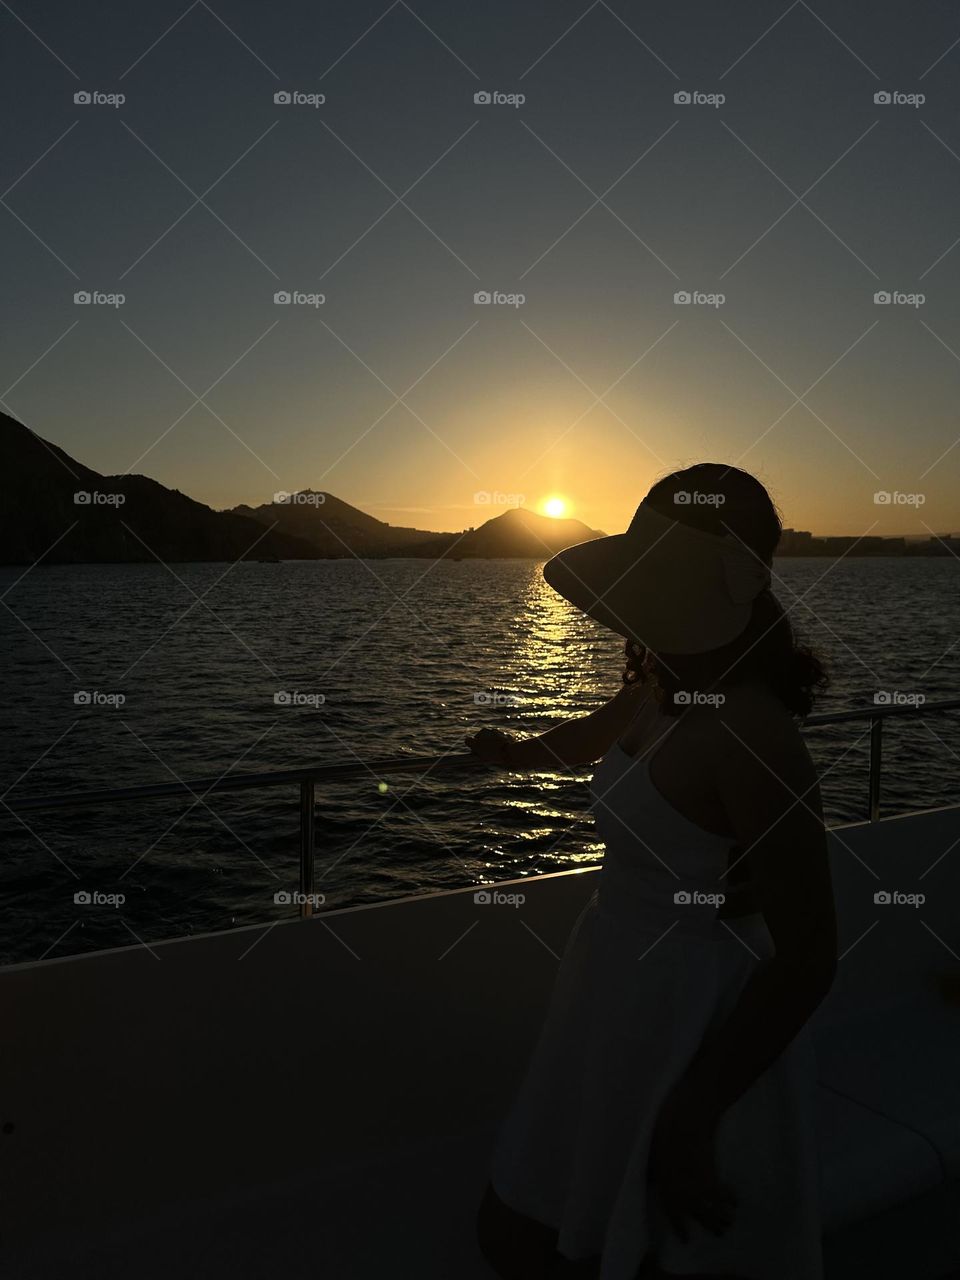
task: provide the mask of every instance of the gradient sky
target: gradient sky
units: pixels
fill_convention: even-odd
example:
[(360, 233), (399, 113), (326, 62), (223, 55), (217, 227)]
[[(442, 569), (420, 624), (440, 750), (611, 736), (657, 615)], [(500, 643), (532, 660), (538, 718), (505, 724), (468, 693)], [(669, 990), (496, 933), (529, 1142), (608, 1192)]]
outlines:
[[(493, 514), (474, 494), (568, 495), (575, 515), (608, 532), (624, 527), (650, 482), (667, 469), (704, 459), (738, 462), (766, 481), (790, 526), (841, 534), (960, 531), (960, 289), (960, 15), (951, 3), (739, 4), (508, 3), (220, 2), (78, 5), (59, 0), (0, 8), (5, 53), (2, 239), (4, 332), (0, 382), (7, 411), (100, 472), (141, 471), (215, 506), (268, 501), (277, 489), (323, 488), (391, 523), (456, 530)], [(76, 290), (126, 294), (123, 307), (73, 305)], [(274, 305), (280, 289), (325, 294), (322, 307)], [(474, 305), (477, 290), (525, 294), (522, 307)], [(123, 106), (73, 104), (78, 90), (126, 94)], [(723, 306), (674, 304), (677, 290), (725, 294)], [(275, 92), (325, 93), (324, 106), (274, 104)], [(526, 95), (523, 106), (474, 104), (478, 90)], [(874, 104), (876, 91), (925, 94), (923, 106)], [(874, 305), (879, 290), (926, 295), (923, 305)], [(923, 505), (875, 505), (876, 490), (924, 495)], [(674, 104), (679, 90), (727, 96), (722, 106)]]

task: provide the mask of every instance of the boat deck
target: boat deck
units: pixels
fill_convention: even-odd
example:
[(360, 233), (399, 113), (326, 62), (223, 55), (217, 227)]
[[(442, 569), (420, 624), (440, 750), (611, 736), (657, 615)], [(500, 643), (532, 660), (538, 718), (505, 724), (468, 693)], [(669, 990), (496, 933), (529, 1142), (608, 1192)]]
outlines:
[[(0, 1094), (12, 1132), (3, 1135), (3, 1258), (7, 1274), (29, 1280), (64, 1275), (102, 1279), (180, 1275), (238, 1280), (325, 1275), (365, 1280), (390, 1274), (492, 1280), (473, 1242), (473, 1221), (497, 1120), (513, 1092), (535, 1036), (569, 927), (595, 884), (590, 870), (515, 882), (528, 897), (522, 908), (476, 904), (471, 889), (162, 944), (6, 968), (0, 974), (9, 1048), (0, 1063)], [(821, 1139), (826, 1177), (826, 1272), (832, 1280), (945, 1280), (960, 1273), (960, 1011), (938, 998), (935, 975), (960, 969), (960, 808), (844, 828), (830, 834), (844, 954), (833, 993), (816, 1020), (821, 1076)], [(913, 891), (919, 881), (927, 893), (924, 909), (875, 904), (878, 889)]]

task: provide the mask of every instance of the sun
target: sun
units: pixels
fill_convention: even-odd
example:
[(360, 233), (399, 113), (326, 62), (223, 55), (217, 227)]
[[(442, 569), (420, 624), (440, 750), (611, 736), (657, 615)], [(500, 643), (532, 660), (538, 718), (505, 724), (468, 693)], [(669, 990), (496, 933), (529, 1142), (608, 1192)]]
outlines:
[(542, 510), (544, 514), (550, 517), (557, 518), (563, 517), (567, 514), (569, 506), (568, 502), (564, 497), (557, 495), (551, 495), (544, 500), (542, 504)]

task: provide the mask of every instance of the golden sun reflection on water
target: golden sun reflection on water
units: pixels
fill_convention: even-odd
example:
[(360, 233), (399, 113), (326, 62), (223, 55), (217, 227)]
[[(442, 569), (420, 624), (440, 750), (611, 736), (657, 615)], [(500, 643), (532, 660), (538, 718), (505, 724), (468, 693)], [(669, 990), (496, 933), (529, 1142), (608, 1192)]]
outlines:
[[(485, 718), (490, 725), (520, 737), (539, 735), (560, 723), (589, 714), (614, 695), (620, 686), (623, 666), (622, 642), (569, 604), (544, 582), (541, 561), (518, 564), (510, 608), (504, 610), (485, 682), (504, 696), (500, 704), (491, 704)], [(475, 869), (481, 881), (548, 874), (561, 870), (585, 870), (600, 863), (604, 850), (597, 836), (589, 806), (589, 784), (594, 766), (569, 766), (557, 760), (556, 765), (532, 771), (505, 771), (487, 781), (482, 798), (485, 815)]]
[(616, 692), (618, 678), (619, 644), (616, 637), (606, 633), (548, 586), (538, 565), (534, 568), (510, 627), (518, 642), (511, 655), (509, 683), (520, 691), (520, 712), (558, 720), (587, 713)]
[[(513, 700), (504, 709), (501, 727), (521, 737), (540, 734), (560, 722), (588, 714), (617, 692), (622, 670), (622, 643), (557, 595), (542, 579), (542, 564), (530, 564), (507, 627), (511, 644), (502, 655), (497, 681)], [(502, 774), (492, 801), (499, 815), (487, 826), (482, 866), (491, 879), (594, 867), (604, 855), (588, 806), (588, 787), (593, 766), (572, 767), (558, 762), (555, 768)]]

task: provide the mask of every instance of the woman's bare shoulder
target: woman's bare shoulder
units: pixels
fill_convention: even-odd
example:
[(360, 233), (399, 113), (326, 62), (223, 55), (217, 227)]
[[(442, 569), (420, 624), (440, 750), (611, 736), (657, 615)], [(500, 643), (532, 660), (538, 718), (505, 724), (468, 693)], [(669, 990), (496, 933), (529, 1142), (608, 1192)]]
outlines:
[(771, 724), (794, 723), (793, 717), (778, 695), (768, 685), (758, 682), (751, 682), (724, 687), (720, 708), (732, 716), (736, 716), (744, 720)]
[(651, 690), (649, 685), (637, 681), (622, 684), (615, 694), (601, 707), (601, 713), (607, 718), (623, 727), (633, 722), (651, 698)]
[(796, 719), (772, 689), (761, 686), (744, 684), (726, 689), (724, 701), (717, 705), (703, 731), (710, 736), (716, 759), (721, 764), (721, 771), (732, 775), (770, 775), (799, 784), (813, 778), (813, 765)]
[(725, 689), (710, 706), (699, 709), (698, 722), (699, 734), (716, 745), (723, 743), (730, 749), (733, 741), (739, 741), (744, 749), (763, 755), (771, 751), (790, 754), (804, 750), (802, 737), (795, 718), (772, 689), (758, 683), (731, 686)]
[(640, 680), (624, 682), (614, 696), (614, 700), (628, 702), (637, 707), (652, 697), (652, 686)]

